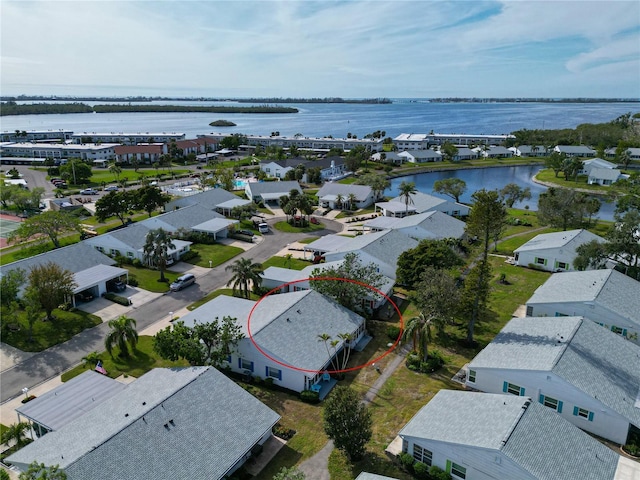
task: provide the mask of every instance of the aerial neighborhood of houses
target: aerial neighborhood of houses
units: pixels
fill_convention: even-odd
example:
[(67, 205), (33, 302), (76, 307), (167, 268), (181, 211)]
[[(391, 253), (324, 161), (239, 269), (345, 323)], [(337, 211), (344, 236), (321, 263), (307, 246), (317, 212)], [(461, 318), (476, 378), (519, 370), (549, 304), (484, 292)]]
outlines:
[[(57, 166), (75, 157), (106, 171), (111, 164), (157, 164), (174, 149), (193, 155), (199, 164), (212, 165), (239, 151), (251, 157), (259, 148), (297, 149), (297, 153), (255, 162), (252, 177), (234, 176), (232, 190), (200, 180), (198, 170), (186, 182), (156, 186), (171, 197), (152, 215), (65, 246), (1, 265), (0, 278), (52, 264), (71, 273), (74, 288), (68, 293), (69, 308), (108, 305), (113, 297), (128, 299), (107, 322), (143, 307), (133, 295), (148, 293), (131, 281), (130, 264), (194, 276), (189, 281), (213, 284), (244, 262), (251, 268), (252, 250), (268, 252), (281, 260), (235, 282), (232, 293), (200, 291), (204, 299), (188, 307), (186, 299), (196, 289), (179, 287), (145, 297), (148, 304), (170, 300), (180, 307), (148, 324), (163, 326), (158, 332), (194, 331), (211, 321), (230, 321), (239, 336), (227, 344), (218, 361), (179, 367), (153, 368), (138, 376), (109, 377), (101, 363), (31, 399), (28, 388), (3, 394), (3, 404), (14, 403), (18, 422), (27, 422), (30, 442), (6, 441), (12, 452), (2, 458), (13, 474), (27, 471), (34, 462), (63, 469), (69, 480), (108, 478), (147, 479), (204, 478), (215, 480), (257, 478), (277, 457), (288, 439), (281, 439), (282, 405), (270, 395), (255, 392), (270, 388), (291, 395), (286, 403), (308, 408), (299, 399), (328, 402), (341, 387), (352, 354), (381, 385), (389, 378), (369, 354), (373, 343), (405, 356), (412, 344), (410, 336), (389, 340), (371, 326), (401, 315), (392, 299), (413, 300), (398, 273), (403, 254), (431, 242), (445, 241), (454, 248), (483, 241), (466, 231), (475, 206), (410, 189), (390, 198), (376, 186), (339, 182), (354, 174), (344, 156), (332, 155), (337, 150), (365, 149), (368, 161), (394, 165), (463, 160), (546, 156), (554, 152), (566, 158), (579, 157), (588, 183), (607, 186), (627, 177), (612, 161), (616, 149), (597, 159), (595, 150), (583, 146), (503, 145), (510, 135), (401, 134), (385, 144), (382, 138), (329, 138), (246, 135), (238, 149), (227, 149), (222, 141), (231, 134), (207, 134), (188, 140), (183, 133), (112, 133), (33, 130), (1, 133), (0, 154), (3, 165), (43, 165), (52, 158)], [(515, 272), (534, 271), (543, 278), (519, 310), (472, 359), (438, 382), (450, 388), (412, 397), (420, 404), (385, 441), (384, 461), (419, 478), (550, 480), (554, 479), (639, 480), (640, 474), (640, 282), (626, 275), (618, 258), (606, 258), (599, 264), (577, 269), (575, 262), (584, 244), (605, 244), (608, 240), (585, 229), (540, 232), (539, 228), (501, 261)], [(375, 288), (364, 289), (352, 305), (315, 286), (356, 261), (378, 279)], [(195, 267), (185, 261), (197, 255), (201, 245), (240, 245), (240, 260)], [(298, 222), (316, 229), (278, 246), (277, 223), (285, 219), (294, 233)], [(170, 238), (160, 253), (150, 253), (150, 239), (161, 230)], [(91, 208), (92, 202), (78, 204), (70, 199), (52, 201), (51, 209)], [(362, 471), (357, 480), (382, 480), (395, 478)], [(313, 198), (312, 209), (288, 204), (299, 197)], [(627, 153), (633, 161), (640, 160), (640, 148), (628, 148)], [(196, 342), (214, 350), (223, 340)], [(317, 187), (309, 195), (309, 175), (315, 175)], [(629, 444), (635, 447), (635, 457), (620, 447)], [(22, 286), (15, 295), (21, 299), (30, 292)], [(420, 477), (420, 468), (432, 468), (430, 475)], [(423, 321), (429, 329), (438, 318)], [(11, 423), (4, 409), (2, 424)]]

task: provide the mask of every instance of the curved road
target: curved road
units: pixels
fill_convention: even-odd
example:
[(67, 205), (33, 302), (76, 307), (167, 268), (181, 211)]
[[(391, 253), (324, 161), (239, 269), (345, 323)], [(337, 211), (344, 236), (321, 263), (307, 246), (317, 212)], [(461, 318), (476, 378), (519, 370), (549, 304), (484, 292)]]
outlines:
[[(80, 362), (89, 352), (104, 350), (104, 339), (108, 331), (107, 322), (82, 332), (66, 342), (34, 355), (11, 368), (0, 373), (0, 404), (23, 393), (20, 391), (25, 387), (31, 388), (62, 373)], [(136, 319), (138, 332), (164, 318), (169, 311), (176, 311), (198, 300), (210, 292), (224, 287), (233, 274), (225, 271), (225, 265), (240, 258), (250, 258), (259, 263), (266, 261), (289, 244), (301, 239), (301, 234), (293, 233), (286, 233), (271, 229), (271, 233), (267, 235), (261, 243), (235, 257), (228, 262), (212, 269), (204, 276), (199, 278), (197, 286), (179, 292), (168, 293), (132, 311), (129, 316)], [(343, 224), (332, 220), (322, 219), (327, 228), (313, 233), (314, 236), (340, 232)], [(268, 219), (268, 223), (272, 224), (280, 219)]]

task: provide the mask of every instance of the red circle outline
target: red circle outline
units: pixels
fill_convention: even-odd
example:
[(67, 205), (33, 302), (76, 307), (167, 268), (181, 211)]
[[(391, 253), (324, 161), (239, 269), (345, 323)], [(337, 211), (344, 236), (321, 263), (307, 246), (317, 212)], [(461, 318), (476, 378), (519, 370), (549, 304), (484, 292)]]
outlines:
[(281, 366), (297, 371), (316, 374), (322, 371), (301, 368), (276, 359), (265, 352), (258, 344), (254, 338), (251, 329), (251, 318), (255, 310), (264, 299), (283, 288), (298, 283), (316, 281), (344, 281), (356, 284), (372, 290), (386, 299), (393, 307), (398, 314), (400, 323), (400, 333), (390, 348), (380, 355), (366, 363), (345, 369), (337, 370), (321, 370), (330, 374), (336, 374), (349, 372), (359, 370), (367, 366), (373, 365), (391, 353), (398, 345), (402, 337), (404, 322), (402, 315), (398, 307), (390, 297), (377, 288), (357, 280), (339, 277), (316, 277), (296, 280), (279, 285), (268, 292), (255, 303), (251, 310), (247, 319), (247, 330), (249, 338), (257, 350), (265, 357)]

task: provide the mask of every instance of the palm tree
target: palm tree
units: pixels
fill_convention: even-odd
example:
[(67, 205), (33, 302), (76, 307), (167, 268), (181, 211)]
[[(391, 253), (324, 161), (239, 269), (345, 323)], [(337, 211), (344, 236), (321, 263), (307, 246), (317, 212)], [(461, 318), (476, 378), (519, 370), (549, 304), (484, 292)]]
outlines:
[(339, 205), (338, 209), (342, 209), (342, 205), (344, 201), (344, 197), (340, 194), (339, 193), (336, 197), (335, 204), (337, 206)]
[(119, 176), (122, 171), (122, 170), (118, 165), (114, 163), (115, 164), (110, 165), (109, 170), (110, 173), (114, 174), (115, 179), (116, 183), (119, 183)]
[(236, 293), (236, 289), (239, 289), (241, 294), (246, 298), (249, 298), (249, 282), (251, 282), (255, 288), (261, 286), (263, 269), (261, 263), (253, 263), (252, 259), (241, 258), (225, 268), (225, 270), (233, 272), (233, 275), (227, 284), (227, 285), (232, 284), (234, 294)]
[(108, 322), (110, 329), (111, 329), (105, 339), (105, 348), (112, 357), (112, 351), (114, 346), (118, 346), (120, 350), (120, 356), (127, 358), (129, 357), (128, 343), (134, 349), (137, 344), (138, 338), (138, 334), (136, 330), (136, 321), (123, 315)]
[(350, 356), (351, 351), (351, 347), (350, 343), (353, 339), (353, 335), (349, 333), (344, 333), (342, 334), (338, 334), (338, 336), (343, 342), (343, 348), (342, 363), (341, 370), (345, 370)]
[(14, 441), (17, 447), (20, 448), (26, 444), (28, 439), (26, 433), (31, 427), (30, 423), (24, 422), (19, 422), (11, 425), (4, 431), (0, 440), (2, 444), (6, 445), (9, 448)]
[(412, 318), (407, 321), (403, 334), (403, 340), (411, 339), (413, 344), (413, 350), (419, 353), (420, 357), (426, 362), (428, 355), (427, 347), (428, 343), (432, 341), (433, 337), (432, 328), (432, 321), (426, 318), (424, 313), (420, 311), (419, 315)]
[(349, 208), (349, 210), (354, 210), (353, 205), (357, 203), (357, 198), (355, 194), (354, 193), (350, 193), (348, 196)]
[(336, 372), (338, 369), (337, 365), (334, 364), (334, 356), (329, 348), (329, 344), (334, 350), (335, 355), (335, 348), (339, 341), (333, 340), (328, 344), (332, 337), (326, 333), (318, 334), (318, 342), (322, 341), (325, 345), (331, 366)]
[(158, 281), (165, 282), (166, 280), (164, 274), (167, 264), (169, 249), (176, 249), (168, 232), (161, 228), (158, 228), (147, 233), (145, 244), (143, 248), (144, 260), (149, 266), (156, 266), (160, 272), (160, 280)]
[(408, 212), (408, 205), (414, 203), (411, 195), (418, 193), (417, 192), (414, 182), (410, 182), (402, 181), (399, 187), (399, 194), (400, 192), (399, 198), (404, 199), (405, 207), (405, 216)]

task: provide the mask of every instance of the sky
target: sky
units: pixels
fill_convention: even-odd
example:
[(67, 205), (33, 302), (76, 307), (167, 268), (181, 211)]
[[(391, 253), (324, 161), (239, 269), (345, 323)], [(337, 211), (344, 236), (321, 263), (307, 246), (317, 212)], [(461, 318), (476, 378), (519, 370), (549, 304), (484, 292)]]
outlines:
[(640, 98), (640, 1), (619, 1), (418, 1), (381, 0), (371, 1), (279, 1), (271, 0), (249, 1), (109, 1), (48, 1), (0, 0), (0, 94), (210, 97), (265, 97), (422, 98), (457, 97)]

